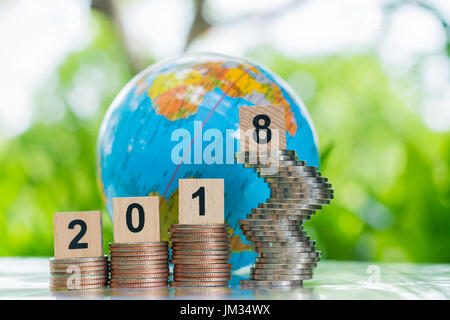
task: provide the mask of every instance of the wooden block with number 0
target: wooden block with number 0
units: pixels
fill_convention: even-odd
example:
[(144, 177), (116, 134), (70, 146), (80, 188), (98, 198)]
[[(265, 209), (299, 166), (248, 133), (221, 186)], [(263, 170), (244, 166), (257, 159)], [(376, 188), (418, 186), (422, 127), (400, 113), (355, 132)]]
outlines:
[(179, 224), (224, 224), (224, 179), (179, 179)]
[(132, 243), (153, 242), (160, 241), (159, 198), (160, 197), (153, 196), (149, 197), (131, 197), (113, 198), (113, 213), (114, 235), (114, 242), (119, 243)]
[(54, 223), (54, 255), (56, 259), (90, 257), (99, 257), (103, 255), (103, 243), (102, 230), (101, 211), (87, 211), (85, 212), (65, 212), (55, 213), (53, 217)]
[(240, 129), (240, 151), (253, 151), (264, 152), (272, 150), (279, 150), (286, 149), (286, 135), (285, 112), (283, 106), (246, 106), (239, 109)]

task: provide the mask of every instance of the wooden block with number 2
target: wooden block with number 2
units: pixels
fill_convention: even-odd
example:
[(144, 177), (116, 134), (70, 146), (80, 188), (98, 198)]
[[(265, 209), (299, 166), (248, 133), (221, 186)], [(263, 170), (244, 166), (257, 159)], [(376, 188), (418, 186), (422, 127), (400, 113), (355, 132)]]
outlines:
[(281, 150), (286, 149), (286, 135), (285, 112), (283, 106), (246, 106), (239, 109), (240, 129), (240, 151), (250, 151), (267, 152), (271, 150)]
[(55, 213), (53, 217), (54, 223), (54, 254), (56, 259), (94, 257), (99, 257), (103, 255), (103, 245), (102, 230), (101, 211), (87, 211), (85, 212), (65, 212)]
[(179, 179), (179, 224), (224, 224), (224, 179)]
[(153, 196), (147, 197), (129, 197), (113, 198), (113, 211), (114, 233), (114, 242), (119, 243), (132, 243), (155, 242), (160, 242), (160, 236), (159, 197)]

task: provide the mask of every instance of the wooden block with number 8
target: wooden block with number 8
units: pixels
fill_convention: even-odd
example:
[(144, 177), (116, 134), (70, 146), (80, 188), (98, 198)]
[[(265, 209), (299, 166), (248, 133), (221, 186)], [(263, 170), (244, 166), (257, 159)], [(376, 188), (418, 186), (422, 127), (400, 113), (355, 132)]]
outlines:
[(246, 106), (239, 109), (240, 129), (240, 151), (251, 151), (266, 152), (272, 150), (281, 150), (286, 149), (286, 134), (285, 111), (283, 106)]
[(153, 196), (149, 197), (129, 197), (113, 198), (113, 211), (114, 233), (114, 242), (119, 243), (131, 243), (154, 242), (160, 241), (159, 198), (160, 197)]
[(179, 224), (224, 224), (224, 179), (179, 179)]
[(102, 230), (101, 211), (86, 211), (84, 212), (63, 212), (55, 213), (53, 217), (54, 225), (54, 255), (56, 259), (92, 257), (99, 257), (103, 255), (103, 243)]

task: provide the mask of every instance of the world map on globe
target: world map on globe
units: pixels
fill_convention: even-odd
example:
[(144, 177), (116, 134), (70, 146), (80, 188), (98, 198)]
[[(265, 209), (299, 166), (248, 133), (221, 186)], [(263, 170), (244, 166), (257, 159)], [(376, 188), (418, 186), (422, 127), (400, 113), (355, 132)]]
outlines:
[[(247, 214), (260, 203), (269, 197), (269, 190), (263, 179), (258, 178), (255, 172), (233, 163), (233, 154), (239, 151), (239, 107), (247, 106), (283, 105), (285, 109), (286, 133), (286, 148), (296, 150), (301, 160), (306, 160), (308, 165), (319, 166), (317, 139), (313, 124), (303, 103), (282, 79), (255, 63), (238, 58), (215, 54), (191, 53), (154, 64), (135, 76), (119, 93), (107, 111), (101, 126), (98, 139), (97, 161), (98, 179), (108, 212), (112, 219), (112, 198), (117, 197), (146, 196), (160, 196), (160, 218), (161, 240), (168, 241), (168, 226), (178, 222), (178, 179), (191, 178), (223, 178), (225, 186), (225, 220), (231, 227), (231, 262), (234, 270), (252, 263), (256, 255), (240, 231), (238, 220), (245, 219)], [(174, 158), (174, 151), (182, 138), (187, 139), (190, 145)], [(212, 152), (213, 163), (201, 157)], [(213, 136), (205, 134), (209, 132), (216, 132)], [(184, 136), (178, 136), (181, 128)], [(221, 138), (217, 138), (217, 133), (221, 133)]]

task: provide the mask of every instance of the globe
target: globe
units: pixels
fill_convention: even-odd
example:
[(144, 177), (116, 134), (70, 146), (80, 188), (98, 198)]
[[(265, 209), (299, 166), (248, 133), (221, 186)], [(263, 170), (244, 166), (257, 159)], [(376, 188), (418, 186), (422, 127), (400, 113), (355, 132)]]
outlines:
[(299, 157), (309, 165), (318, 166), (319, 160), (316, 134), (313, 124), (303, 103), (281, 78), (256, 63), (242, 59), (216, 54), (190, 53), (152, 65), (134, 77), (119, 93), (107, 111), (100, 128), (97, 150), (97, 166), (99, 183), (109, 215), (112, 219), (112, 197), (160, 196), (160, 224), (162, 240), (168, 241), (168, 226), (178, 222), (178, 178), (223, 178), (225, 190), (225, 220), (231, 227), (231, 261), (235, 270), (252, 263), (256, 255), (240, 231), (238, 221), (242, 219), (269, 196), (269, 190), (263, 179), (258, 178), (254, 171), (233, 163), (234, 153), (239, 151), (239, 108), (243, 106), (282, 105), (285, 109), (287, 148), (296, 150)]

